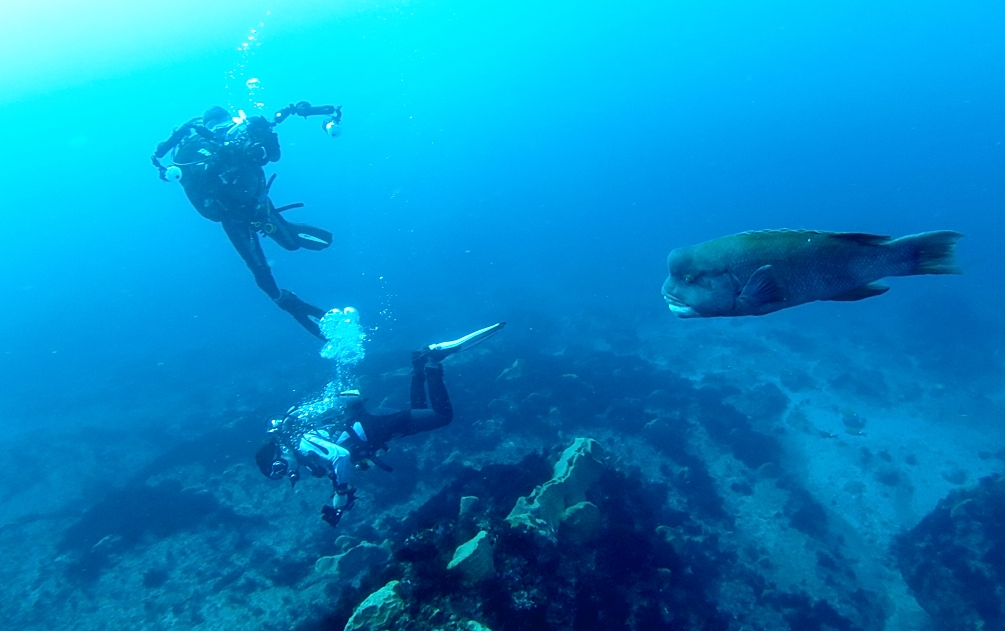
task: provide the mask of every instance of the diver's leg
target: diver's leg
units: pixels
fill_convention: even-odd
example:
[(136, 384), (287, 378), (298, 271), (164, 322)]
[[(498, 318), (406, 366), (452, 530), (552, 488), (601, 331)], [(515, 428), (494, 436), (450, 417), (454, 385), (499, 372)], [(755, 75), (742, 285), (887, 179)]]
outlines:
[(273, 300), (279, 300), (282, 294), (272, 274), (258, 238), (255, 233), (247, 222), (238, 220), (223, 220), (222, 225), (229, 239), (254, 276), (257, 285)]
[(371, 416), (364, 420), (360, 421), (368, 440), (377, 445), (381, 445), (394, 438), (407, 436), (447, 426), (451, 421), (450, 417), (429, 409), (414, 409), (400, 411), (390, 414), (375, 416)]
[(262, 225), (264, 233), (284, 249), (288, 251), (294, 251), (300, 248), (301, 245), (296, 235), (295, 228), (280, 215), (272, 210), (271, 200), (268, 204), (269, 211)]
[(409, 422), (407, 426), (407, 430), (401, 435), (408, 435), (440, 428), (450, 424), (451, 417), (432, 410), (413, 410), (409, 412)]
[(410, 406), (411, 410), (428, 409), (425, 388), (425, 375), (424, 368), (427, 362), (427, 357), (417, 352), (413, 353), (410, 389)]
[(266, 220), (263, 224), (263, 229), (269, 237), (286, 250), (293, 251), (302, 248), (316, 251), (326, 249), (332, 243), (333, 237), (332, 233), (317, 227), (289, 222), (276, 210), (270, 199), (266, 201), (268, 211)]
[[(443, 427), (451, 423), (453, 415), (452, 407), (443, 380), (443, 367), (437, 363), (429, 363), (426, 356), (416, 353), (414, 357), (410, 391), (411, 409), (384, 415), (371, 416), (362, 422), (366, 435), (380, 445), (394, 437), (406, 436)], [(428, 382), (429, 398), (432, 404), (432, 409), (428, 409), (425, 386)]]
[(324, 315), (324, 310), (307, 303), (288, 290), (282, 290), (278, 287), (269, 267), (256, 233), (246, 221), (224, 221), (222, 223), (229, 238), (252, 272), (259, 287), (268, 294), (280, 308), (290, 314), (310, 333), (321, 340), (326, 340), (317, 324)]
[(446, 419), (445, 424), (451, 422), (453, 415), (452, 406), (444, 383), (443, 374), (443, 367), (437, 362), (430, 362), (426, 366), (424, 370), (429, 393), (429, 397), (432, 409), (435, 413)]
[(325, 315), (325, 311), (304, 301), (291, 292), (285, 289), (281, 291), (281, 296), (274, 301), (280, 308), (289, 313), (309, 332), (322, 341), (327, 341), (321, 332), (319, 326), (320, 319)]

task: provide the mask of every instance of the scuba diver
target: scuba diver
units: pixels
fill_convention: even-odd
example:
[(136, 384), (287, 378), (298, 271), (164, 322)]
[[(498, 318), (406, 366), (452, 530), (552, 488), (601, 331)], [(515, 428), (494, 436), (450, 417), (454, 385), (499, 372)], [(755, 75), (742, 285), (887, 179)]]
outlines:
[(333, 527), (337, 525), (346, 511), (355, 505), (355, 489), (350, 482), (354, 469), (367, 470), (371, 463), (388, 472), (392, 469), (380, 459), (378, 452), (386, 451), (389, 440), (443, 427), (453, 420), (453, 411), (444, 382), (441, 361), (450, 355), (478, 344), (502, 329), (506, 322), (500, 322), (467, 335), (454, 341), (432, 344), (412, 354), (412, 366), (409, 410), (376, 409), (369, 412), (356, 389), (340, 393), (341, 404), (311, 420), (301, 408), (293, 407), (283, 416), (270, 420), (269, 434), (256, 453), (256, 462), (263, 475), (273, 480), (288, 479), (293, 486), (300, 478), (300, 466), (304, 467), (313, 477), (328, 477), (333, 483), (332, 502), (322, 507), (322, 519)]
[[(280, 159), (280, 145), (274, 128), (289, 117), (323, 115), (322, 129), (332, 137), (340, 136), (341, 106), (312, 106), (305, 100), (280, 110), (271, 121), (262, 116), (245, 117), (244, 112), (234, 118), (224, 107), (212, 106), (199, 118), (192, 119), (176, 129), (168, 139), (158, 145), (151, 159), (163, 182), (180, 182), (190, 202), (203, 217), (221, 224), (231, 242), (254, 276), (256, 283), (280, 308), (289, 313), (312, 334), (324, 340), (317, 323), (325, 312), (277, 285), (261, 246), (258, 233), (264, 234), (288, 251), (300, 249), (323, 250), (332, 243), (332, 234), (321, 228), (289, 222), (282, 216), (282, 212), (304, 206), (298, 202), (277, 208), (268, 196), (276, 175), (266, 180), (263, 166)], [(159, 161), (172, 152), (172, 164), (166, 167)]]

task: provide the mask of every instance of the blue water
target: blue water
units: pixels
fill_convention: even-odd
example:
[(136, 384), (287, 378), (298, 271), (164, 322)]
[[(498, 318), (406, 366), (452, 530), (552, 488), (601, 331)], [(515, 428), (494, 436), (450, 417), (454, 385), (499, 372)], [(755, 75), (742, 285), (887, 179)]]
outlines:
[[(171, 448), (235, 416), (284, 409), (314, 395), (332, 375), (317, 343), (260, 291), (221, 230), (192, 210), (179, 186), (159, 181), (148, 156), (173, 128), (215, 103), (257, 112), (244, 87), (226, 79), (234, 71), (259, 79), (266, 113), (298, 100), (343, 105), (343, 136), (330, 140), (313, 120), (292, 119), (278, 128), (284, 158), (265, 170), (279, 175), (272, 194), (277, 204), (304, 202), (289, 218), (331, 229), (336, 243), (325, 252), (286, 252), (264, 243), (279, 285), (326, 309), (353, 305), (368, 331), (368, 371), (374, 375), (405, 365), (406, 351), (502, 320), (510, 322), (493, 360), (505, 368), (531, 349), (554, 354), (577, 344), (623, 355), (661, 356), (661, 330), (681, 341), (775, 325), (815, 340), (820, 357), (855, 343), (918, 371), (918, 381), (986, 401), (983, 421), (1003, 420), (1001, 384), (1005, 359), (1005, 89), (1005, 5), (999, 2), (628, 2), (477, 3), (454, 1), (224, 3), (208, 8), (189, 1), (143, 8), (105, 0), (80, 7), (25, 6), (11, 13), (0, 52), (0, 120), (4, 121), (0, 176), (4, 196), (0, 237), (0, 409), (20, 473), (5, 477), (5, 522), (97, 506), (105, 490), (150, 469)], [(808, 305), (754, 322), (677, 321), (659, 294), (669, 250), (730, 233), (767, 228), (798, 228), (900, 235), (942, 228), (964, 232), (958, 253), (965, 275), (895, 279), (890, 294), (859, 303)], [(71, 437), (73, 451), (46, 446), (49, 436)], [(257, 30), (253, 55), (238, 51), (252, 29)], [(24, 500), (24, 484), (38, 488), (35, 500)]]

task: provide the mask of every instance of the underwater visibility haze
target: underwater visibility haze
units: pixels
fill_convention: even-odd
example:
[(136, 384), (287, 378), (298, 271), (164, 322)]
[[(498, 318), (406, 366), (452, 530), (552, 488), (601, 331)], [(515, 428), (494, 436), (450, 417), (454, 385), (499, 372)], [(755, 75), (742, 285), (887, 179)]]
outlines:
[(440, 629), (1005, 630), (1005, 481), (1005, 276), (1005, 5), (999, 2), (462, 2), (457, 0), (177, 2), (50, 1), (5, 7), (0, 52), (0, 113), (4, 122), (0, 246), (0, 395), (8, 473), (0, 485), (1, 615), (9, 629)]

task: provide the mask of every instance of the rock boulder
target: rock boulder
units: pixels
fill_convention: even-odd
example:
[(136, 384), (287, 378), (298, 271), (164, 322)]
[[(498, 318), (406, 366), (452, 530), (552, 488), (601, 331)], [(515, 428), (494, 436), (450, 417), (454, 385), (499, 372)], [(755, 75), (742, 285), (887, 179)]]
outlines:
[(554, 467), (554, 474), (551, 479), (536, 488), (529, 497), (521, 497), (506, 519), (512, 527), (521, 526), (536, 530), (549, 537), (556, 537), (559, 533), (559, 528), (570, 516), (575, 516), (575, 524), (568, 530), (580, 543), (589, 540), (591, 531), (597, 530), (590, 524), (599, 524), (599, 510), (587, 501), (586, 492), (600, 479), (604, 466), (601, 459), (602, 449), (595, 440), (588, 438), (577, 438), (560, 456)]

